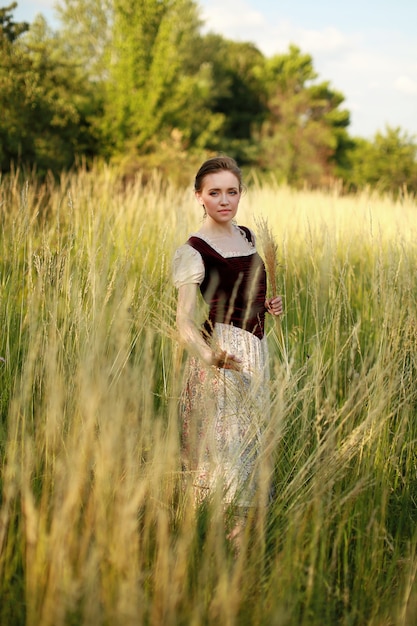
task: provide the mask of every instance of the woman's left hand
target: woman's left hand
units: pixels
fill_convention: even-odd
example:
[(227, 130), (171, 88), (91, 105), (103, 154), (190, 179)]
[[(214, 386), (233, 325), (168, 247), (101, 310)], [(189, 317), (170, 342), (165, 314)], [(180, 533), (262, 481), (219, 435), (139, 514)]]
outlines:
[(281, 296), (275, 296), (272, 298), (266, 299), (265, 302), (265, 306), (268, 312), (273, 315), (278, 316), (283, 314), (283, 301)]

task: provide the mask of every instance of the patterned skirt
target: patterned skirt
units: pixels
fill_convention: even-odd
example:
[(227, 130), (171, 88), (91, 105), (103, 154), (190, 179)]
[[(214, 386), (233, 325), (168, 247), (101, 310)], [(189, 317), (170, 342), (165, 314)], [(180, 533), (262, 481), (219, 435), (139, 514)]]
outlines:
[(198, 358), (190, 357), (181, 402), (182, 424), (182, 449), (184, 466), (196, 490), (196, 499), (201, 500), (216, 489), (221, 489), (223, 500), (244, 507), (251, 505), (257, 480), (257, 466), (262, 447), (262, 436), (269, 413), (269, 370), (266, 337), (261, 340), (249, 332), (227, 324), (216, 324), (212, 338), (215, 345), (240, 359), (242, 366), (241, 372), (204, 366)]

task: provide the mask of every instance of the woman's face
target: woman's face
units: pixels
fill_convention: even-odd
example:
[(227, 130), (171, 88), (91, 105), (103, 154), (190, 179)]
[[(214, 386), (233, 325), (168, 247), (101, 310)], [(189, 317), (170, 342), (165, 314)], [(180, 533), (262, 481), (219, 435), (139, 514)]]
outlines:
[(241, 195), (238, 178), (231, 172), (226, 169), (206, 175), (204, 178), (201, 191), (196, 192), (196, 196), (201, 205), (204, 205), (208, 217), (212, 219), (217, 223), (226, 223), (232, 220), (236, 215)]

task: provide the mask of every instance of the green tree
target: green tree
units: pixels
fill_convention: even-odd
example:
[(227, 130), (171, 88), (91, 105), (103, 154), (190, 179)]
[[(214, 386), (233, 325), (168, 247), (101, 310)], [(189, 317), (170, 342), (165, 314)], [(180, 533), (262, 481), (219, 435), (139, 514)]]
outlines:
[(65, 43), (59, 33), (51, 32), (43, 18), (37, 18), (23, 40), (26, 52), (31, 62), (31, 79), (36, 91), (36, 106), (37, 112), (31, 122), (37, 134), (38, 157), (40, 157), (44, 167), (55, 171), (72, 166), (77, 156), (94, 157), (99, 149), (100, 135), (97, 126), (96, 118), (100, 113), (101, 102), (92, 83), (88, 79), (86, 68), (75, 58), (68, 55)]
[(266, 91), (266, 104), (268, 114), (257, 135), (259, 149), (258, 162), (262, 169), (275, 171), (279, 177), (287, 180), (290, 184), (299, 185), (307, 182), (313, 185), (320, 185), (332, 178), (336, 173), (336, 166), (343, 163), (344, 153), (349, 145), (348, 137), (346, 129), (349, 123), (349, 112), (339, 108), (344, 100), (343, 94), (331, 89), (328, 82), (316, 83), (317, 75), (313, 67), (312, 57), (308, 54), (302, 54), (299, 48), (291, 45), (288, 54), (274, 56), (266, 60), (262, 73)]
[(0, 42), (1, 46), (5, 42), (13, 43), (20, 35), (29, 29), (29, 24), (26, 22), (13, 22), (12, 12), (17, 8), (17, 2), (14, 2), (9, 5), (0, 9)]
[(200, 36), (201, 23), (196, 4), (188, 0), (174, 1), (142, 0), (138, 2), (123, 0), (61, 0), (57, 8), (62, 24), (60, 35), (71, 58), (76, 58), (83, 67), (88, 69), (90, 79), (96, 83), (96, 94), (105, 93), (104, 135), (109, 139), (107, 157), (115, 151), (124, 154), (128, 152), (138, 155), (145, 153), (149, 162), (149, 152), (165, 150), (175, 144), (181, 150), (222, 150), (230, 152), (243, 161), (251, 143), (251, 130), (263, 107), (260, 94), (261, 84), (253, 70), (256, 65), (263, 62), (263, 55), (251, 44), (230, 42), (217, 35)]
[(131, 141), (139, 150), (156, 137), (160, 137), (163, 130), (172, 127), (173, 121), (177, 120), (187, 98), (193, 96), (198, 86), (198, 78), (194, 81), (183, 75), (183, 61), (190, 41), (198, 30), (200, 24), (195, 3), (190, 0), (115, 0), (114, 11), (113, 40), (106, 94), (105, 120), (109, 134), (112, 134), (115, 148), (123, 151)]
[[(38, 174), (43, 175), (49, 170), (57, 173), (73, 164), (77, 155), (93, 153), (97, 143), (91, 130), (89, 120), (90, 102), (82, 76), (72, 62), (63, 52), (59, 39), (48, 27), (43, 17), (39, 16), (27, 31), (20, 29), (20, 36), (1, 38), (2, 53), (0, 63), (0, 104), (2, 112), (0, 123), (0, 169), (6, 172), (13, 163), (30, 167), (36, 166)], [(9, 28), (9, 33), (19, 32)]]
[(30, 65), (17, 43), (18, 39), (30, 26), (26, 23), (17, 23), (13, 21), (12, 13), (18, 3), (13, 3), (8, 6), (0, 9), (0, 109), (2, 113), (0, 119), (0, 170), (8, 169), (11, 158), (17, 158), (27, 149), (30, 139), (26, 133), (22, 133), (21, 128), (26, 124), (25, 113), (22, 109), (22, 104), (25, 100), (26, 92), (26, 79)]
[(98, 85), (108, 78), (108, 64), (111, 57), (112, 33), (114, 13), (113, 0), (60, 0), (56, 5), (56, 11), (60, 21), (59, 35), (62, 47), (67, 56), (82, 67), (88, 76), (88, 80)]
[(172, 160), (172, 156), (185, 156), (187, 150), (203, 150), (223, 125), (223, 115), (212, 112), (211, 105), (213, 91), (212, 66), (203, 61), (196, 66), (194, 59), (201, 43), (200, 22), (196, 5), (188, 0), (145, 0), (138, 2), (127, 0), (62, 0), (57, 8), (63, 26), (59, 34), (68, 57), (74, 59), (88, 74), (87, 82), (93, 84), (97, 113), (94, 123), (101, 131), (100, 153), (104, 156), (124, 163), (129, 168), (158, 165), (164, 160)]
[(212, 84), (208, 99), (210, 109), (216, 116), (220, 116), (223, 121), (220, 131), (207, 140), (206, 147), (211, 150), (221, 150), (230, 154), (244, 164), (253, 160), (253, 148), (252, 135), (254, 127), (260, 124), (266, 110), (264, 104), (263, 84), (259, 78), (260, 70), (264, 63), (264, 58), (261, 52), (251, 43), (230, 41), (217, 34), (209, 34), (200, 38), (188, 61), (188, 71), (195, 74), (204, 66), (209, 67), (211, 74)]
[(410, 136), (399, 127), (394, 128), (386, 126), (385, 133), (377, 132), (372, 141), (356, 138), (354, 146), (350, 151), (350, 169), (346, 171), (345, 180), (349, 189), (359, 189), (369, 186), (383, 192), (389, 192), (395, 195), (406, 190), (413, 193), (417, 193), (417, 145), (414, 138)]

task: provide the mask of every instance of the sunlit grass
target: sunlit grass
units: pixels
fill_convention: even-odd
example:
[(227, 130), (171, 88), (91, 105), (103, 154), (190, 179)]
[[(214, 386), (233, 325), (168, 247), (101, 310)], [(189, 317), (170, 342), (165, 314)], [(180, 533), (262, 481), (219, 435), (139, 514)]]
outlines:
[(20, 184), (17, 177), (1, 181), (0, 304), (0, 436), (2, 498), (0, 512), (0, 623), (8, 624), (217, 625), (410, 625), (417, 619), (416, 572), (416, 378), (417, 208), (412, 198), (344, 197), (335, 192), (297, 192), (271, 184), (250, 187), (242, 202), (239, 220), (256, 230), (256, 219), (266, 218), (278, 245), (278, 284), (287, 309), (279, 331), (273, 318), (267, 319), (272, 375), (265, 469), (274, 460), (273, 496), (268, 507), (253, 507), (238, 555), (226, 537), (233, 509), (224, 511), (219, 498), (196, 510), (180, 470), (178, 408), (184, 356), (174, 326), (176, 298), (169, 271), (172, 254), (203, 219), (190, 189), (178, 190), (160, 179), (121, 186), (110, 169), (64, 177), (59, 184)]

